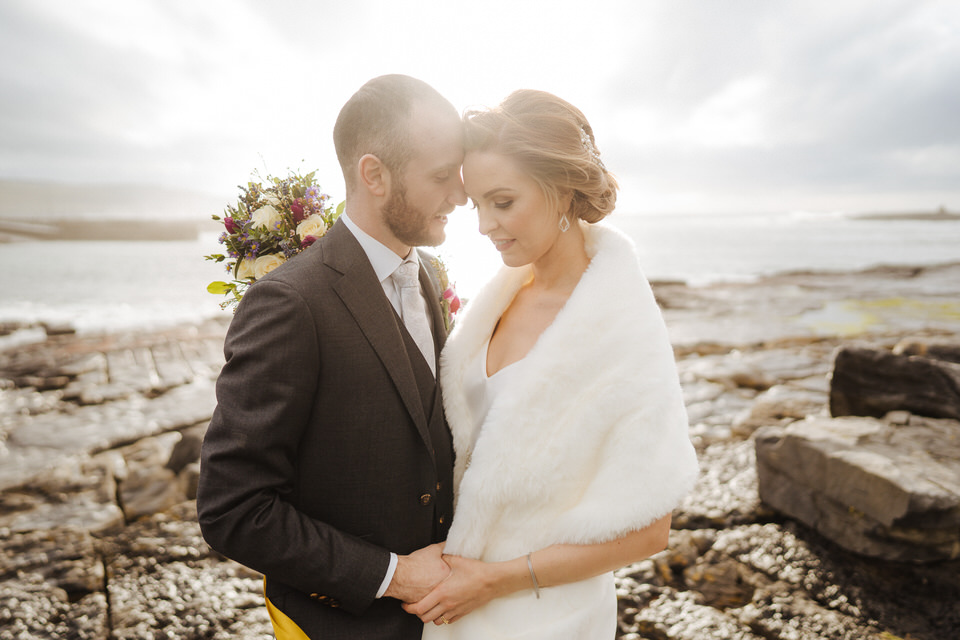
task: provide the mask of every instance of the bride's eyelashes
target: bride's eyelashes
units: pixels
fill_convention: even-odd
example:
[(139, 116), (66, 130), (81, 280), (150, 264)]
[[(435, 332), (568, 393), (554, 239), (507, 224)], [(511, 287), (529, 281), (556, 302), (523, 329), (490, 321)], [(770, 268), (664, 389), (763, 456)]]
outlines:
[[(501, 209), (507, 209), (511, 207), (515, 200), (505, 200), (507, 201), (495, 202), (493, 204), (494, 208)], [(470, 208), (474, 210), (478, 210), (478, 202), (474, 199), (470, 197)]]

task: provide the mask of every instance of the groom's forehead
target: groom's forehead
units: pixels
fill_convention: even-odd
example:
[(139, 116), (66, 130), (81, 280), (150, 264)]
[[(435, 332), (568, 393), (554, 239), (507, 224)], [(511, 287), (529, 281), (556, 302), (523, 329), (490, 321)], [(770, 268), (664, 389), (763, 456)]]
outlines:
[(447, 141), (454, 140), (462, 146), (463, 132), (463, 124), (458, 114), (451, 108), (447, 106), (428, 103), (419, 103), (414, 105), (407, 119), (408, 131), (412, 138), (419, 139), (426, 139), (435, 138)]
[(426, 118), (413, 118), (409, 132), (410, 157), (438, 169), (448, 168), (458, 168), (463, 161), (463, 144), (462, 125), (458, 117), (454, 118), (441, 117), (433, 120)]

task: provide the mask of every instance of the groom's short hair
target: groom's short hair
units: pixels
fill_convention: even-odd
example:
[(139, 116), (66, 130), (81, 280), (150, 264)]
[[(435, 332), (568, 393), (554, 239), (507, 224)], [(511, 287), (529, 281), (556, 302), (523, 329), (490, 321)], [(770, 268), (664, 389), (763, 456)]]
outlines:
[(334, 144), (348, 192), (355, 181), (359, 159), (366, 154), (372, 154), (378, 157), (390, 171), (395, 173), (401, 170), (410, 156), (409, 119), (414, 104), (422, 102), (449, 108), (455, 116), (459, 118), (452, 104), (425, 82), (409, 76), (398, 74), (378, 76), (367, 82), (348, 100), (339, 113), (334, 129)]

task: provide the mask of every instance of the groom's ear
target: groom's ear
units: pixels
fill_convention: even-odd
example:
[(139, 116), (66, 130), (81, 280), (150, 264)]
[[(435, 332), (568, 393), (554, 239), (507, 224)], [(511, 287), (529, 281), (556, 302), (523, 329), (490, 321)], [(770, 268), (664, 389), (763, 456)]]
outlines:
[(361, 185), (372, 195), (378, 197), (384, 197), (389, 193), (390, 179), (390, 172), (381, 160), (375, 154), (366, 154), (359, 159), (358, 164), (358, 173)]

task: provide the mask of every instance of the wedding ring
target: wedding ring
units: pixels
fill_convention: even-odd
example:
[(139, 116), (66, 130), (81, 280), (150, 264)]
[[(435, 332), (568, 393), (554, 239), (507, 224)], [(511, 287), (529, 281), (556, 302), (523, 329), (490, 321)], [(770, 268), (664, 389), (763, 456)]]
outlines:
[(446, 616), (441, 615), (440, 618), (443, 624), (447, 625), (451, 623), (444, 617)]

